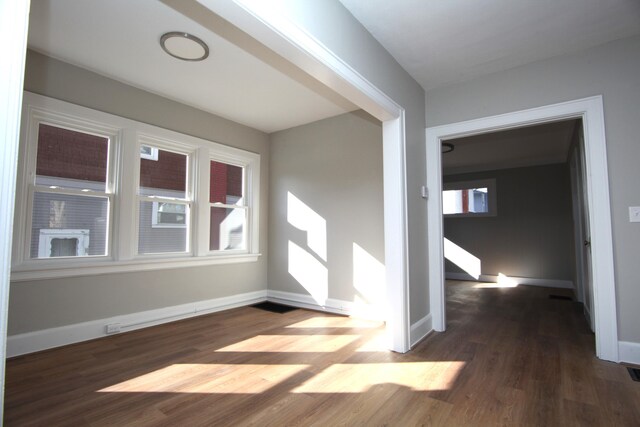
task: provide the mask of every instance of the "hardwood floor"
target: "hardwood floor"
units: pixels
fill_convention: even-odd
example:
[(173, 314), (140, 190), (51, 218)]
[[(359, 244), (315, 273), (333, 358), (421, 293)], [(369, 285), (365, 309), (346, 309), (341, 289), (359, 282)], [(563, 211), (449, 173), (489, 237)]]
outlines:
[(7, 363), (5, 421), (6, 426), (109, 425), (158, 426), (265, 425), (368, 425), (411, 426), (415, 425), (486, 426), (494, 425), (569, 426), (576, 425), (639, 426), (640, 383), (633, 382), (623, 366), (598, 360), (594, 355), (594, 338), (582, 316), (580, 307), (575, 302), (549, 298), (549, 294), (568, 294), (562, 290), (522, 286), (514, 288), (480, 288), (469, 282), (451, 282), (448, 286), (448, 332), (431, 335), (407, 355), (385, 351), (383, 329), (381, 324), (303, 310), (279, 314), (246, 307), (11, 359)]

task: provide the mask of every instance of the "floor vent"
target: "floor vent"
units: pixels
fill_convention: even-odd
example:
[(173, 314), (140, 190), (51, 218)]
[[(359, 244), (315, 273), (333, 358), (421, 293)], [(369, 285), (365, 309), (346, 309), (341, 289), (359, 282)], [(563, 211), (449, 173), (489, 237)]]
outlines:
[(631, 368), (629, 367), (627, 368), (632, 379), (637, 382), (640, 382), (640, 369), (636, 368)]
[(563, 300), (573, 301), (572, 300), (572, 298), (568, 296), (551, 294), (549, 296), (550, 299)]
[(286, 313), (297, 309), (296, 307), (292, 307), (267, 301), (265, 302), (259, 303), (252, 306), (253, 307), (263, 310), (276, 313)]

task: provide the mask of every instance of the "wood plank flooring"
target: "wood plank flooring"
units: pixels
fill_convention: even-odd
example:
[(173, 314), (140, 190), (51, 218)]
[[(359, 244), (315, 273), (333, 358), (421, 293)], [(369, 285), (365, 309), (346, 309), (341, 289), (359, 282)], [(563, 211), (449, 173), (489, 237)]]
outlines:
[(411, 352), (403, 355), (386, 351), (382, 324), (304, 310), (280, 314), (245, 307), (11, 359), (7, 363), (5, 421), (6, 426), (289, 426), (382, 425), (491, 426), (640, 426), (640, 383), (633, 382), (623, 366), (595, 359), (593, 334), (588, 330), (578, 303), (549, 298), (549, 294), (569, 294), (561, 290), (536, 287), (480, 288), (469, 282), (450, 282), (447, 287), (448, 332), (430, 335)]

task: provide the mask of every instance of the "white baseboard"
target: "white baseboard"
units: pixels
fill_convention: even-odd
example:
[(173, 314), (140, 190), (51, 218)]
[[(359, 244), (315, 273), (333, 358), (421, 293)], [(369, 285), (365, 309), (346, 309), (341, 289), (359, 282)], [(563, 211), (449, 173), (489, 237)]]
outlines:
[(337, 314), (348, 315), (371, 320), (384, 320), (381, 314), (381, 310), (376, 310), (371, 306), (362, 306), (349, 301), (329, 298), (322, 305), (309, 295), (273, 290), (267, 290), (267, 299), (272, 302), (279, 303), (296, 307), (332, 313)]
[(267, 299), (273, 302), (303, 308), (339, 314), (349, 315), (352, 314), (353, 303), (346, 301), (328, 298), (324, 304), (320, 304), (310, 295), (279, 291), (271, 290), (267, 290)]
[(113, 317), (20, 334), (7, 337), (7, 357), (12, 357), (106, 336), (106, 325), (119, 324), (121, 333), (169, 322), (224, 310), (258, 303), (267, 299), (267, 290), (261, 290), (247, 293), (184, 304)]
[[(545, 287), (568, 289), (574, 289), (574, 285), (572, 281), (567, 280), (545, 279), (528, 278), (522, 277), (509, 276), (509, 278), (515, 281), (520, 285), (540, 286)], [(474, 277), (465, 273), (449, 272), (445, 272), (445, 279), (468, 281), (491, 282), (495, 282), (498, 280), (498, 276), (494, 275), (480, 275), (479, 279), (475, 279)]]
[(619, 356), (620, 362), (624, 362), (629, 363), (640, 366), (640, 343), (629, 342), (619, 341)]
[(433, 331), (432, 324), (432, 318), (431, 314), (427, 315), (410, 326), (410, 337), (411, 349), (422, 340), (429, 334)]

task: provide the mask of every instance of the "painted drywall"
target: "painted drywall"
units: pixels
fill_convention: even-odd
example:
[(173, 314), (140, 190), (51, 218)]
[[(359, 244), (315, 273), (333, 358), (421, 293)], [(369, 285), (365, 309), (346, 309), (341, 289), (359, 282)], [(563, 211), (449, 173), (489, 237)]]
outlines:
[(407, 211), (409, 235), (408, 244), (410, 319), (411, 324), (423, 319), (429, 312), (428, 272), (427, 263), (427, 212), (425, 200), (421, 198), (420, 188), (425, 182), (425, 104), (424, 90), (395, 60), (350, 13), (346, 8), (336, 0), (311, 1), (289, 0), (279, 0), (270, 5), (329, 49), (343, 61), (405, 109), (406, 133), (406, 163)]
[(267, 135), (261, 132), (118, 82), (29, 50), (25, 73), (25, 89), (29, 91), (224, 144), (259, 153), (261, 157), (260, 251), (262, 255), (257, 262), (249, 263), (195, 267), (145, 272), (110, 274), (95, 276), (11, 283), (9, 318), (9, 335), (18, 334), (87, 321), (266, 289), (267, 266), (268, 180), (269, 149)]
[(322, 292), (329, 298), (352, 302), (380, 303), (376, 296), (384, 282), (384, 250), (382, 128), (380, 122), (363, 112), (358, 111), (271, 134), (270, 195), (269, 290), (283, 291), (317, 297), (316, 303), (323, 305)]
[[(568, 166), (564, 164), (549, 165), (444, 176), (443, 182), (460, 182), (487, 179), (496, 179), (497, 215), (485, 217), (444, 217), (444, 237), (480, 259), (482, 275), (504, 274), (508, 276), (553, 280), (574, 281), (574, 252), (572, 206), (572, 199)], [(447, 259), (445, 263), (445, 272), (461, 273), (465, 271)]]
[(640, 343), (640, 313), (637, 309), (637, 303), (640, 299), (640, 266), (637, 261), (637, 248), (640, 244), (640, 223), (629, 223), (628, 206), (640, 206), (640, 195), (637, 184), (640, 180), (640, 169), (637, 164), (640, 154), (640, 112), (638, 101), (640, 97), (640, 80), (637, 75), (640, 68), (640, 37), (631, 37), (575, 54), (538, 62), (446, 87), (429, 91), (426, 95), (427, 111), (426, 118), (428, 126), (441, 125), (597, 95), (603, 95), (614, 247), (619, 339), (627, 342)]

